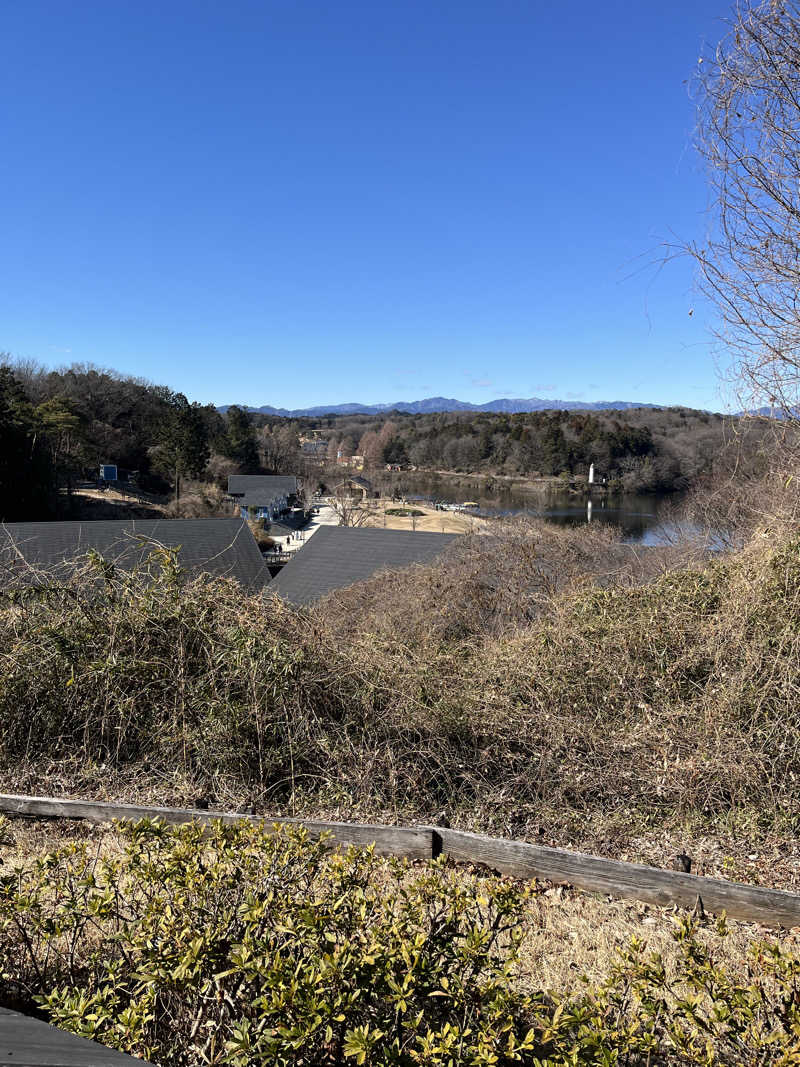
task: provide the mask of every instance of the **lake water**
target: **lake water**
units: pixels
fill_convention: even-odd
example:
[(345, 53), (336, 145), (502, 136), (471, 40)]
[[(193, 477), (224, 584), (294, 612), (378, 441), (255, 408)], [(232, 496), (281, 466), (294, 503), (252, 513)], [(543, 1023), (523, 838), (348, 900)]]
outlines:
[(625, 541), (648, 545), (662, 544), (680, 537), (680, 529), (676, 522), (676, 511), (681, 501), (681, 494), (656, 495), (606, 494), (595, 493), (590, 500), (564, 492), (531, 493), (502, 491), (486, 493), (481, 482), (471, 483), (466, 479), (455, 484), (445, 479), (434, 479), (428, 485), (416, 484), (406, 497), (460, 504), (468, 500), (480, 503), (479, 515), (494, 516), (529, 515), (562, 525), (582, 525), (592, 521), (606, 523), (619, 529)]

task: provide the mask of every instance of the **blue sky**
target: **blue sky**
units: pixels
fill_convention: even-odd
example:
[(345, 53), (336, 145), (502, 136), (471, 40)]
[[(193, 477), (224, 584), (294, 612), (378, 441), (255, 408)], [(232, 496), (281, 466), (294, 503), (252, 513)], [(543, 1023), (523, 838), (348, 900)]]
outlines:
[(711, 313), (694, 294), (688, 261), (654, 269), (663, 239), (701, 236), (708, 194), (691, 147), (694, 112), (686, 87), (703, 43), (719, 38), (728, 9), (723, 0), (549, 4), (517, 0), (212, 0), (28, 0), (0, 5), (0, 129), (4, 158), (0, 212), (0, 349), (52, 365), (89, 361), (170, 385), (197, 401), (302, 406), (326, 402), (409, 400), (439, 394), (481, 403), (502, 395), (634, 400), (722, 407), (710, 338)]

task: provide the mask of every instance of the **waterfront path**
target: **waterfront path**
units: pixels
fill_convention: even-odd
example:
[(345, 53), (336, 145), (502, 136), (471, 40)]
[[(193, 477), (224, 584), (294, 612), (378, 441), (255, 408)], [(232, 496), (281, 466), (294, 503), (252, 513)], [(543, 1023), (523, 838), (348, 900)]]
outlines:
[(301, 526), (277, 521), (272, 523), (268, 532), (280, 545), (281, 552), (293, 554), (303, 547), (306, 542), (322, 525), (339, 525), (339, 520), (333, 508), (327, 504), (322, 503), (314, 506), (319, 508), (318, 513), (313, 513), (308, 523)]

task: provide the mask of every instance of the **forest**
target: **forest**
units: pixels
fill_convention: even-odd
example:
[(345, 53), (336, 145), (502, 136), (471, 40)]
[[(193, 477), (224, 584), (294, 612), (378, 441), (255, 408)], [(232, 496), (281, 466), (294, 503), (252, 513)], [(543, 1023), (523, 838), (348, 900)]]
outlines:
[[(613, 489), (640, 493), (684, 490), (717, 468), (736, 463), (756, 470), (764, 461), (762, 439), (770, 420), (739, 419), (683, 408), (595, 412), (473, 413), (401, 414), (290, 419), (253, 414), (235, 405), (222, 412), (212, 405), (192, 404), (182, 392), (82, 363), (55, 370), (0, 355), (0, 519), (8, 521), (68, 515), (69, 491), (84, 479), (97, 479), (99, 464), (114, 463), (127, 472), (141, 489), (177, 503), (186, 483), (224, 487), (231, 473), (295, 473), (311, 488), (327, 483), (339, 457), (362, 456), (366, 472), (379, 472), (391, 464), (406, 469), (479, 473), (525, 477), (585, 477), (591, 463)], [(302, 440), (314, 440), (321, 449), (311, 459), (300, 450)]]
[(309, 427), (329, 440), (328, 454), (363, 455), (366, 467), (377, 467), (388, 463), (434, 470), (528, 476), (586, 475), (593, 462), (600, 476), (619, 483), (619, 488), (631, 492), (667, 492), (685, 488), (707, 471), (737, 435), (740, 419), (684, 408), (666, 408), (599, 412), (552, 411), (515, 414), (469, 413), (343, 417), (314, 420)]
[[(258, 448), (254, 424), (242, 410), (232, 407), (223, 417), (214, 406), (190, 403), (184, 395), (143, 380), (89, 365), (77, 364), (53, 371), (31, 362), (13, 361), (0, 353), (0, 519), (6, 521), (51, 518), (63, 516), (66, 505), (64, 493), (84, 479), (97, 479), (99, 464), (113, 463), (127, 472), (140, 488), (153, 493), (178, 496), (182, 482), (189, 479), (225, 482), (228, 473), (258, 471), (271, 458)], [(288, 440), (286, 456), (272, 457), (279, 464), (297, 459), (297, 435)]]

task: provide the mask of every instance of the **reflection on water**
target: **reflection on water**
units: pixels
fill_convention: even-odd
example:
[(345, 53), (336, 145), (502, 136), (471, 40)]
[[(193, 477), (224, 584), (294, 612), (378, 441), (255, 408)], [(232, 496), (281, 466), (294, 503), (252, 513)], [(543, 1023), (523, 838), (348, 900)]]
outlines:
[(660, 528), (672, 512), (675, 502), (669, 498), (631, 496), (595, 497), (583, 500), (567, 494), (551, 494), (540, 503), (528, 500), (521, 505), (505, 508), (486, 508), (485, 514), (523, 514), (542, 518), (560, 525), (576, 526), (591, 522), (601, 522), (618, 528), (626, 541), (651, 544), (662, 543)]
[(480, 503), (479, 515), (490, 516), (529, 515), (562, 525), (581, 525), (590, 522), (607, 523), (619, 529), (625, 541), (649, 545), (657, 545), (680, 538), (686, 533), (675, 519), (675, 510), (680, 501), (680, 494), (642, 496), (622, 494), (617, 495), (595, 494), (589, 499), (558, 491), (541, 494), (530, 494), (503, 492), (490, 495), (481, 492), (478, 484), (463, 483), (455, 488), (442, 479), (428, 486), (415, 485), (416, 492), (408, 498), (425, 499), (457, 504), (469, 499)]

